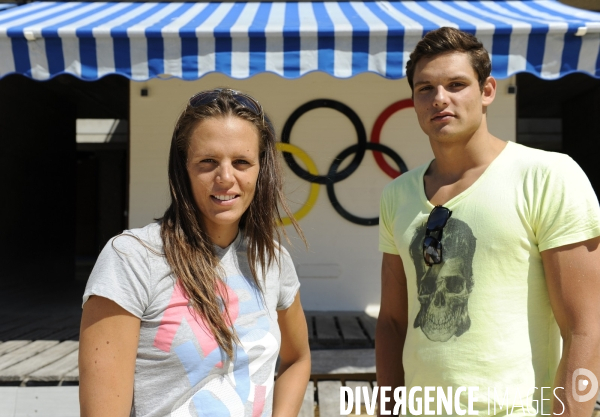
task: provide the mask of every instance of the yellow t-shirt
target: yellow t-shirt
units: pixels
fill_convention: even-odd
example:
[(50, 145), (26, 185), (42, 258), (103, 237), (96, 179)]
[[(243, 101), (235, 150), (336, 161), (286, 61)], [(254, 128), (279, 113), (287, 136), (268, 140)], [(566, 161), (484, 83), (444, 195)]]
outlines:
[[(409, 326), (402, 356), (407, 387), (454, 387), (478, 387), (473, 408), (482, 415), (509, 414), (516, 416), (541, 413), (541, 387), (552, 387), (560, 355), (560, 334), (550, 306), (540, 251), (586, 240), (600, 235), (600, 210), (597, 199), (588, 179), (577, 164), (567, 155), (540, 151), (510, 142), (472, 186), (444, 204), (453, 212), (442, 234), (443, 262), (430, 268), (424, 263), (422, 249), (426, 221), (433, 207), (424, 194), (423, 177), (428, 164), (407, 172), (386, 186), (381, 201), (379, 250), (401, 256), (407, 277)], [(548, 414), (553, 390), (546, 388), (543, 393), (543, 407)], [(467, 408), (467, 391), (460, 394), (462, 410)], [(428, 406), (437, 414), (437, 399)]]

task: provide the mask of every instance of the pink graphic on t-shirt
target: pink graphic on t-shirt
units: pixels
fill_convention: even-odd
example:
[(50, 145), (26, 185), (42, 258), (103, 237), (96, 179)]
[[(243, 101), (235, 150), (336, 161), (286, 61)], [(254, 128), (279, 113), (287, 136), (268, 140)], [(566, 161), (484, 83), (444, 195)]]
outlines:
[(266, 391), (266, 386), (258, 385), (255, 388), (254, 400), (252, 417), (260, 417), (263, 411), (265, 403)]
[[(188, 305), (188, 299), (185, 291), (178, 280), (175, 286), (170, 300), (162, 319), (154, 341), (154, 346), (165, 352), (169, 352), (176, 333), (185, 318), (196, 337), (201, 347), (204, 357), (208, 356), (218, 345), (211, 331), (204, 321), (193, 308)], [(227, 294), (229, 318), (228, 323), (230, 325), (237, 319), (239, 312), (239, 302), (237, 294), (228, 286), (220, 281), (218, 288), (220, 294)]]

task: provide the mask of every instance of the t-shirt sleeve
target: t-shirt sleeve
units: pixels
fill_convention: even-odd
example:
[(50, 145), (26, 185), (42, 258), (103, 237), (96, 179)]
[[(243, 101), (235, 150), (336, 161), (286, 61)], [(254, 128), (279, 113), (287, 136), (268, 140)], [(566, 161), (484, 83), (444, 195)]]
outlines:
[(379, 251), (392, 254), (399, 254), (393, 236), (393, 217), (394, 211), (391, 203), (393, 202), (393, 191), (392, 184), (389, 184), (384, 190), (381, 197), (380, 204), (379, 238)]
[(149, 304), (150, 296), (150, 285), (149, 281), (151, 273), (148, 258), (148, 250), (137, 238), (130, 234), (125, 233), (110, 239), (99, 256), (87, 283), (83, 298), (83, 305), (93, 295), (104, 297), (113, 301), (136, 317), (141, 318)]
[(548, 170), (542, 181), (538, 186), (541, 190), (539, 207), (536, 211), (536, 220), (535, 228), (539, 250), (542, 251), (587, 240), (600, 235), (600, 209), (597, 197), (587, 177), (579, 165), (568, 156), (560, 155)]
[(277, 310), (286, 310), (291, 306), (300, 287), (300, 283), (293, 263), (290, 255), (285, 248), (281, 247), (282, 251), (280, 259), (280, 266), (281, 270), (278, 302), (277, 306)]

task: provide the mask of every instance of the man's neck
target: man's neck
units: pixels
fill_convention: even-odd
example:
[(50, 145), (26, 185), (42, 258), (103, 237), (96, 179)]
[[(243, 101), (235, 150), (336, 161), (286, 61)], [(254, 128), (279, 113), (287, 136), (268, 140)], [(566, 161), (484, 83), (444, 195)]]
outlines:
[(443, 204), (471, 186), (483, 173), (490, 164), (502, 151), (507, 144), (489, 133), (486, 128), (462, 140), (456, 139), (443, 141), (432, 139), (430, 141), (435, 158), (425, 174), (424, 184), (427, 197), (433, 205)]

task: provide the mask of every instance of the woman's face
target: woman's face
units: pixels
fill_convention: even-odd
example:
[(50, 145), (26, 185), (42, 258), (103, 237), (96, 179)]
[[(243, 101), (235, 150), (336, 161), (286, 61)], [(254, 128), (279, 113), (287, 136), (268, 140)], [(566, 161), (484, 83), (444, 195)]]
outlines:
[(207, 119), (201, 122), (193, 129), (189, 143), (187, 169), (195, 202), (201, 214), (204, 227), (213, 242), (221, 246), (226, 246), (235, 238), (241, 217), (248, 208), (254, 196), (259, 172), (259, 134), (254, 125), (250, 122), (234, 116), (228, 116)]

